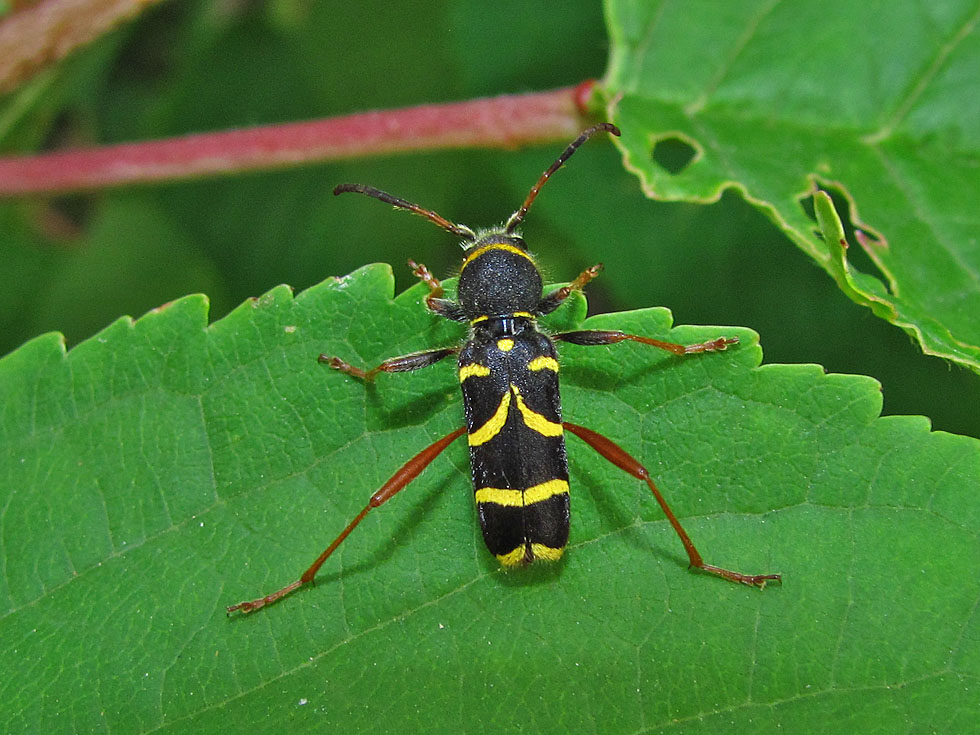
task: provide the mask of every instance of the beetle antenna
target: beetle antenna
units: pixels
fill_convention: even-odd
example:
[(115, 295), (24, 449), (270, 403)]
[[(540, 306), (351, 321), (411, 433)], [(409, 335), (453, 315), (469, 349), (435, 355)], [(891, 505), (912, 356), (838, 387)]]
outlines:
[(359, 184), (342, 184), (335, 187), (333, 191), (334, 195), (350, 192), (364, 194), (389, 204), (397, 208), (408, 210), (424, 217), (443, 229), (457, 236), (473, 241), (477, 239), (475, 232), (466, 226), (453, 223), (433, 211), (425, 209), (417, 205), (370, 186)]
[(558, 170), (576, 150), (581, 145), (593, 135), (600, 131), (606, 131), (616, 136), (620, 136), (620, 130), (614, 125), (610, 123), (600, 123), (584, 131), (574, 140), (542, 175), (532, 188), (521, 206), (508, 220), (505, 227), (505, 233), (510, 234), (523, 220), (541, 188), (554, 172)]

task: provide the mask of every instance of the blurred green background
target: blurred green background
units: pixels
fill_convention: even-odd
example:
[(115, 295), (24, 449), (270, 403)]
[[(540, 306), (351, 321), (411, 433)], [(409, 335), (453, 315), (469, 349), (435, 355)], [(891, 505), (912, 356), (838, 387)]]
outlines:
[[(5, 153), (76, 145), (113, 143), (508, 93), (545, 90), (603, 76), (608, 46), (600, 3), (442, 2), (211, 2), (179, 0), (162, 4), (0, 101), (0, 145)], [(476, 228), (501, 222), (518, 206), (530, 185), (561, 149), (564, 142), (518, 151), (463, 151), (403, 156), (79, 196), (0, 203), (0, 355), (44, 331), (62, 331), (71, 347), (124, 314), (135, 316), (186, 293), (205, 292), (216, 320), (240, 302), (284, 282), (298, 290), (376, 260), (392, 263), (401, 289), (413, 282), (405, 262), (410, 256), (447, 275), (459, 264), (454, 239), (429, 224), (365, 198), (334, 199), (329, 192), (340, 181), (368, 182)], [(759, 331), (767, 362), (817, 362), (833, 372), (868, 374), (883, 382), (884, 413), (929, 415), (936, 428), (980, 437), (980, 386), (974, 374), (921, 354), (908, 336), (855, 305), (769, 222), (736, 195), (727, 194), (716, 205), (663, 204), (646, 200), (610, 145), (598, 139), (583, 148), (542, 193), (523, 230), (550, 280), (569, 280), (587, 266), (602, 260), (607, 272), (588, 288), (592, 313), (659, 305), (671, 307), (677, 323), (743, 325)]]

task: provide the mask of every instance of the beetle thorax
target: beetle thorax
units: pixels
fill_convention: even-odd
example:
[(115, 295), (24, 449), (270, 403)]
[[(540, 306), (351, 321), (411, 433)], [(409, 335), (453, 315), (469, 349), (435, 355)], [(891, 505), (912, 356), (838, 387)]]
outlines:
[(466, 251), (459, 279), (458, 290), (458, 300), (470, 321), (483, 316), (502, 316), (519, 312), (536, 313), (542, 294), (542, 280), (536, 264), (528, 252), (524, 241), (518, 237), (499, 234), (493, 234), (482, 237)]

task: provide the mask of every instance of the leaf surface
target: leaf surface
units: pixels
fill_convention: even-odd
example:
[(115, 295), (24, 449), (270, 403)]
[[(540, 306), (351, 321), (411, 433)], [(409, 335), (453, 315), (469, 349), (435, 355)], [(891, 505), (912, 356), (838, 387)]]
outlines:
[[(975, 193), (980, 189), (980, 111), (973, 89), (980, 60), (979, 8), (975, 2), (852, 4), (839, 8), (771, 2), (718, 3), (707, 1), (684, 4), (630, 0), (610, 0), (606, 6), (613, 51), (606, 80), (614, 119), (622, 127), (626, 164), (639, 176), (649, 196), (671, 200), (715, 201), (727, 187), (736, 187), (833, 278), (849, 297), (914, 335), (925, 351), (980, 371), (980, 244)], [(833, 187), (845, 198), (863, 258), (822, 240), (805, 206), (815, 187)], [(675, 166), (658, 159), (657, 145), (689, 145), (693, 159)]]
[[(491, 721), (496, 731), (696, 732), (846, 729), (854, 731), (963, 730), (978, 708), (979, 509), (975, 492), (980, 446), (974, 439), (931, 432), (924, 418), (879, 417), (881, 398), (874, 381), (805, 365), (763, 365), (755, 333), (741, 328), (675, 327), (664, 308), (606, 315), (586, 324), (684, 341), (738, 334), (742, 344), (724, 353), (680, 359), (640, 345), (562, 348), (566, 418), (609, 435), (645, 462), (708, 562), (752, 572), (782, 571), (786, 583), (759, 592), (688, 571), (681, 546), (645, 488), (569, 437), (574, 515), (570, 548), (562, 563), (503, 573), (482, 545), (471, 497), (465, 446), (457, 442), (405, 491), (370, 515), (323, 569), (318, 583), (253, 616), (226, 618), (223, 606), (276, 588), (296, 578), (401, 462), (462, 422), (456, 375), (448, 362), (411, 375), (383, 376), (370, 388), (315, 363), (320, 351), (361, 363), (461, 339), (460, 328), (424, 313), (421, 285), (394, 298), (390, 268), (371, 266), (296, 295), (281, 286), (208, 327), (206, 299), (188, 296), (133, 322), (123, 319), (65, 354), (59, 335), (40, 336), (0, 362), (0, 727), (4, 732), (210, 732), (276, 728), (296, 732), (483, 732)], [(554, 314), (556, 330), (581, 322), (585, 301), (575, 300)]]

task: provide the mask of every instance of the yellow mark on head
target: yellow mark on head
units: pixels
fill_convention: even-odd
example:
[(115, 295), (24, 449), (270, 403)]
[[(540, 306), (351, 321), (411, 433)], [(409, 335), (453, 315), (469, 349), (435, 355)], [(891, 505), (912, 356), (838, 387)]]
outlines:
[(473, 325), (489, 319), (489, 315), (481, 315), (470, 321), (470, 324)]
[(559, 372), (559, 364), (554, 358), (546, 356), (539, 356), (531, 361), (528, 365), (528, 369), (532, 371), (551, 370), (555, 372)]
[(497, 347), (502, 351), (507, 352), (514, 348), (514, 341), (508, 338), (504, 338), (497, 341)]
[(461, 383), (471, 377), (485, 377), (489, 375), (491, 371), (488, 367), (476, 363), (472, 363), (459, 368), (459, 380)]
[(517, 317), (534, 318), (534, 315), (529, 312), (521, 311), (513, 312), (512, 316)]
[(516, 254), (525, 258), (534, 263), (534, 261), (530, 254), (516, 246), (504, 243), (492, 243), (476, 250), (467, 256), (462, 264), (461, 271), (474, 260), (489, 251), (496, 249), (502, 250)]
[(562, 556), (564, 551), (564, 547), (558, 548), (549, 547), (545, 545), (537, 543), (532, 543), (531, 548), (534, 558), (547, 561), (558, 561)]
[(545, 436), (561, 436), (563, 432), (562, 424), (551, 421), (539, 413), (535, 412), (526, 405), (521, 395), (519, 390), (515, 385), (511, 384), (511, 390), (514, 394), (516, 400), (516, 404), (521, 414), (526, 425), (531, 429)]
[(489, 441), (497, 435), (503, 427), (506, 422), (511, 398), (511, 392), (507, 391), (502, 397), (497, 409), (484, 425), (468, 435), (468, 444), (471, 446), (479, 446)]

